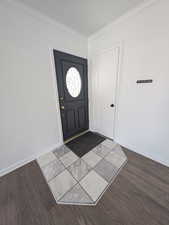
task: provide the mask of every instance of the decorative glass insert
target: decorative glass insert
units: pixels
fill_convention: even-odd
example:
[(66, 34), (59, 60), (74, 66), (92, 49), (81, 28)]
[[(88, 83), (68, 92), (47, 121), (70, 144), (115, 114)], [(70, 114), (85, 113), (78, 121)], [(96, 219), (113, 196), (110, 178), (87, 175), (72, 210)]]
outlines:
[(81, 79), (79, 71), (74, 67), (72, 67), (67, 71), (66, 78), (66, 85), (69, 93), (72, 97), (76, 97), (80, 94), (82, 83), (81, 84)]

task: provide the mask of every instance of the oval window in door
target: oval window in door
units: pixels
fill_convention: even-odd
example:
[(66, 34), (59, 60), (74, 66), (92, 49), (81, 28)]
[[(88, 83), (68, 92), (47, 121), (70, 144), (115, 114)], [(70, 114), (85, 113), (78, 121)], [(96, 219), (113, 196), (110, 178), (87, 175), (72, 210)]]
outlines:
[(81, 81), (81, 77), (79, 72), (75, 67), (71, 67), (67, 72), (66, 77), (66, 84), (68, 91), (71, 96), (75, 98), (76, 97), (80, 94), (81, 90), (81, 85), (82, 85)]

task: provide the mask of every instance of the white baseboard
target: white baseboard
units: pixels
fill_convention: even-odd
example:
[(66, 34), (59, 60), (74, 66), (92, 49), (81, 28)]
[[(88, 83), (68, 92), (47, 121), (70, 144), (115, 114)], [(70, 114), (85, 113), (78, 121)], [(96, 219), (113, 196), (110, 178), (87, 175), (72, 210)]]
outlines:
[(127, 149), (129, 149), (129, 150), (141, 155), (154, 161), (158, 163), (163, 165), (164, 166), (169, 167), (169, 160), (167, 159), (165, 160), (158, 156), (158, 155), (147, 153), (148, 152), (139, 151), (135, 149), (131, 148), (132, 147), (125, 144), (123, 144), (118, 141), (116, 142), (119, 143), (119, 144)]
[(0, 177), (1, 177), (21, 167), (32, 161), (37, 159), (38, 158), (42, 155), (46, 153), (50, 152), (56, 148), (62, 145), (62, 143), (59, 143), (49, 148), (42, 152), (42, 151), (35, 154), (31, 156), (16, 163), (15, 163), (12, 165), (4, 169), (0, 170)]

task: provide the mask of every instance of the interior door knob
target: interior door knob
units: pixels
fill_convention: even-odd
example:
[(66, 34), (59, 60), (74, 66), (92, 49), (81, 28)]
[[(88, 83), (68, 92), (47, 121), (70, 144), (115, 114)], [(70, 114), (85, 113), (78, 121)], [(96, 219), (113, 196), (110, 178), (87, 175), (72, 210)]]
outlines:
[(116, 105), (112, 104), (111, 103), (110, 107), (114, 107)]
[(61, 108), (63, 111), (65, 107), (63, 106), (61, 106)]

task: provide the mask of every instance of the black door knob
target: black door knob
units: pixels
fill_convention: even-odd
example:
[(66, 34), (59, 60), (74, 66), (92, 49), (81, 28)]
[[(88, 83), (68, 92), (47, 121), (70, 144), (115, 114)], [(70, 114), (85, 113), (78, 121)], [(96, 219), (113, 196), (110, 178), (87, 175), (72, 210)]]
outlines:
[(110, 107), (114, 107), (116, 105), (112, 104), (111, 103)]

